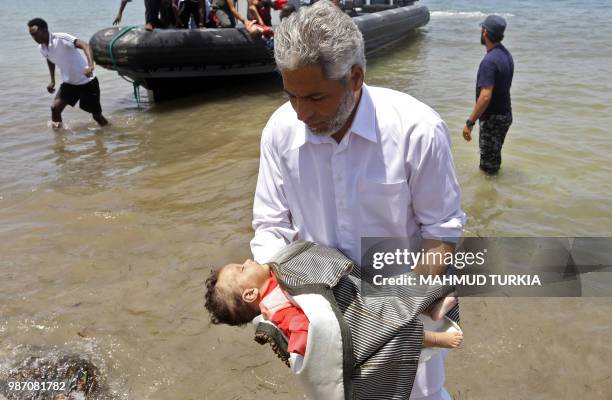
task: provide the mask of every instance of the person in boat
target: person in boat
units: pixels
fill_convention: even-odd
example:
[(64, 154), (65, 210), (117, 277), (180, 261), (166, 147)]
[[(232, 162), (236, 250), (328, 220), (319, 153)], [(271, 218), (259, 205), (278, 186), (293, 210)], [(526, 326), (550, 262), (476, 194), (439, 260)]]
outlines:
[(247, 21), (241, 15), (236, 8), (234, 0), (211, 0), (211, 18), (217, 28), (234, 28), (236, 25), (236, 19), (240, 21), (243, 25), (247, 26)]
[[(180, 24), (182, 28), (190, 28), (190, 19), (193, 19), (195, 26), (204, 27), (206, 20), (206, 13), (205, 0), (182, 0), (179, 6)], [(174, 1), (178, 3), (178, 0), (174, 0)]]
[[(338, 374), (336, 362), (318, 355), (335, 346), (345, 375), (344, 388), (353, 387), (356, 399), (367, 400), (369, 392), (388, 399), (409, 397), (422, 347), (457, 348), (463, 339), (462, 331), (437, 332), (425, 330), (418, 316), (421, 312), (428, 312), (433, 320), (441, 320), (457, 303), (456, 297), (441, 297), (453, 290), (448, 286), (429, 287), (424, 291), (401, 288), (385, 297), (366, 299), (361, 295), (362, 282), (359, 267), (337, 250), (305, 241), (296, 241), (284, 248), (265, 265), (249, 260), (242, 264), (229, 264), (212, 272), (206, 283), (205, 304), (213, 324), (243, 325), (253, 321), (257, 327), (255, 340), (262, 344), (270, 343), (278, 356), (296, 372), (306, 375), (311, 375), (303, 368), (317, 366), (331, 375)], [(333, 399), (338, 388), (328, 387), (318, 392), (312, 389), (322, 384), (312, 375), (305, 383), (305, 390), (315, 399)], [(345, 335), (320, 335), (321, 330), (328, 329), (330, 322), (337, 331), (345, 330)], [(376, 365), (391, 362), (393, 371)], [(325, 315), (325, 309), (337, 311)], [(395, 385), (386, 385), (392, 377)]]
[[(66, 33), (49, 33), (47, 23), (41, 18), (34, 18), (28, 22), (29, 33), (34, 41), (39, 44), (40, 53), (46, 59), (51, 79), (47, 87), (48, 93), (54, 93), (56, 84), (55, 79), (55, 65), (59, 66), (61, 72), (62, 82), (51, 106), (53, 128), (62, 128), (62, 113), (67, 105), (73, 106), (78, 102), (81, 109), (92, 114), (94, 120), (102, 127), (109, 123), (103, 115), (100, 100), (100, 89), (98, 80), (94, 73), (94, 62), (92, 52), (88, 43)], [(85, 57), (78, 51), (83, 50)]]
[[(274, 56), (288, 100), (273, 113), (262, 132), (258, 176), (253, 206), (253, 227), (255, 232), (251, 244), (252, 257), (259, 263), (267, 263), (275, 253), (298, 238), (309, 240), (338, 249), (356, 262), (361, 259), (361, 238), (366, 237), (416, 237), (423, 238), (424, 260), (453, 252), (467, 218), (461, 208), (461, 193), (454, 166), (447, 125), (433, 109), (407, 94), (390, 89), (365, 84), (366, 60), (363, 36), (353, 20), (328, 0), (321, 0), (312, 6), (299, 8), (291, 17), (284, 19), (274, 32)], [(432, 400), (449, 399), (449, 394), (444, 388), (444, 354), (438, 353), (419, 367), (412, 392), (414, 398)], [(448, 266), (429, 262), (422, 262), (414, 268), (435, 276), (445, 274)]]
[[(161, 28), (165, 25), (160, 18), (160, 13), (162, 5), (162, 0), (144, 0), (145, 10), (145, 30), (151, 31), (155, 28)], [(113, 25), (117, 25), (121, 22), (124, 10), (128, 2), (130, 2), (133, 0), (121, 0), (119, 10), (116, 17), (113, 22)]]
[(271, 13), (271, 3), (263, 0), (248, 0), (248, 4), (247, 19), (252, 21), (256, 21), (259, 25), (266, 26), (272, 26)]
[[(178, 0), (145, 0), (145, 28), (147, 31), (151, 31), (156, 28), (160, 28), (165, 29), (171, 27), (180, 27), (180, 17), (178, 9)], [(116, 17), (113, 22), (113, 25), (117, 25), (121, 22), (124, 10), (128, 2), (132, 0), (121, 0), (119, 10)]]

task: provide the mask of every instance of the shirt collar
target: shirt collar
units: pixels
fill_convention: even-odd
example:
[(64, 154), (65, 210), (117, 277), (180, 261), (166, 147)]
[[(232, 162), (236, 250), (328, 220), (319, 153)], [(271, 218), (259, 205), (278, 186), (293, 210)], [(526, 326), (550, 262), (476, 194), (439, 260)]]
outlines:
[[(361, 96), (353, 122), (346, 134), (354, 133), (374, 143), (378, 142), (376, 130), (376, 111), (367, 86), (364, 82), (362, 89)], [(325, 136), (320, 136), (311, 132), (303, 122), (299, 121), (299, 125), (295, 132), (295, 134), (291, 149), (297, 149), (306, 143), (319, 144), (329, 142), (330, 138)]]

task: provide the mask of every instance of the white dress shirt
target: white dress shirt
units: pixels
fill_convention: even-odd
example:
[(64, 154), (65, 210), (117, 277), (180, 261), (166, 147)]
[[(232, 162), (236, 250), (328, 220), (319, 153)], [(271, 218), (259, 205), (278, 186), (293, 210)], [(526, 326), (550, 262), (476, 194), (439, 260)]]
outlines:
[[(251, 249), (256, 261), (264, 263), (288, 243), (300, 239), (311, 241), (339, 249), (360, 265), (361, 237), (419, 237), (432, 239), (459, 240), (466, 218), (460, 206), (460, 191), (455, 172), (447, 126), (435, 111), (407, 94), (388, 89), (364, 86), (359, 105), (352, 125), (339, 144), (332, 138), (316, 136), (300, 121), (289, 102), (280, 107), (271, 117), (262, 134), (259, 172), (255, 196), (253, 225), (255, 235), (251, 242)], [(451, 399), (444, 387), (444, 355), (437, 355), (419, 366), (410, 399), (429, 400)]]
[(392, 90), (364, 85), (359, 105), (352, 125), (339, 144), (332, 138), (316, 136), (300, 121), (289, 102), (280, 107), (272, 116), (262, 132), (260, 166), (254, 202), (253, 219), (254, 237), (250, 244), (256, 262), (266, 262), (286, 244), (299, 239), (311, 241), (339, 249), (360, 265), (360, 242), (362, 237), (418, 237), (450, 240), (460, 238), (466, 216), (460, 208), (460, 192), (453, 163), (447, 126), (435, 111), (407, 94)]
[(95, 78), (94, 76), (88, 77), (84, 75), (84, 71), (88, 67), (88, 63), (85, 57), (75, 46), (76, 37), (65, 33), (53, 33), (49, 32), (49, 43), (46, 45), (39, 45), (40, 53), (50, 61), (58, 66), (60, 70), (62, 82), (74, 85), (81, 85), (86, 84)]

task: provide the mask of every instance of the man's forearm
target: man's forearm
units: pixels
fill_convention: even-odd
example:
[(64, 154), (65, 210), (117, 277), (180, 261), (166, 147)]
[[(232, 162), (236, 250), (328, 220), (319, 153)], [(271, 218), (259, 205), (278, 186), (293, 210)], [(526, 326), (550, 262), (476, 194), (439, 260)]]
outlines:
[(128, 0), (122, 0), (120, 4), (120, 9), (119, 7), (118, 15), (122, 15), (125, 8), (127, 4)]
[(85, 45), (83, 49), (83, 50), (86, 55), (89, 67), (93, 67), (94, 65), (94, 61), (92, 51), (90, 46), (89, 45)]
[(84, 53), (86, 57), (88, 64), (91, 69), (94, 65), (94, 61), (92, 51), (90, 46), (85, 42), (81, 40), (77, 39), (75, 42), (75, 47), (81, 49)]
[(472, 121), (477, 121), (487, 108), (490, 102), (491, 98), (491, 97), (482, 93), (479, 97), (469, 118), (471, 122)]
[(54, 84), (55, 80), (55, 64), (48, 60), (47, 61), (48, 67), (50, 75), (51, 80)]
[(448, 253), (454, 253), (455, 248), (455, 244), (453, 243), (430, 239), (423, 239), (422, 246), (424, 253), (418, 265), (413, 269), (417, 274), (424, 275), (445, 275), (448, 266), (443, 263)]

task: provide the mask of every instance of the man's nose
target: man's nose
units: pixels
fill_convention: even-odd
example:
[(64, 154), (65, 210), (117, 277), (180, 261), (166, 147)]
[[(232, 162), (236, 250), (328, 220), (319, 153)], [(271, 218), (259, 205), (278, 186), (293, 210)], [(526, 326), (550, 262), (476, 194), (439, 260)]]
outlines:
[(296, 99), (295, 104), (295, 110), (297, 114), (298, 119), (303, 122), (308, 122), (311, 118), (314, 113), (311, 105), (309, 101), (304, 100)]

